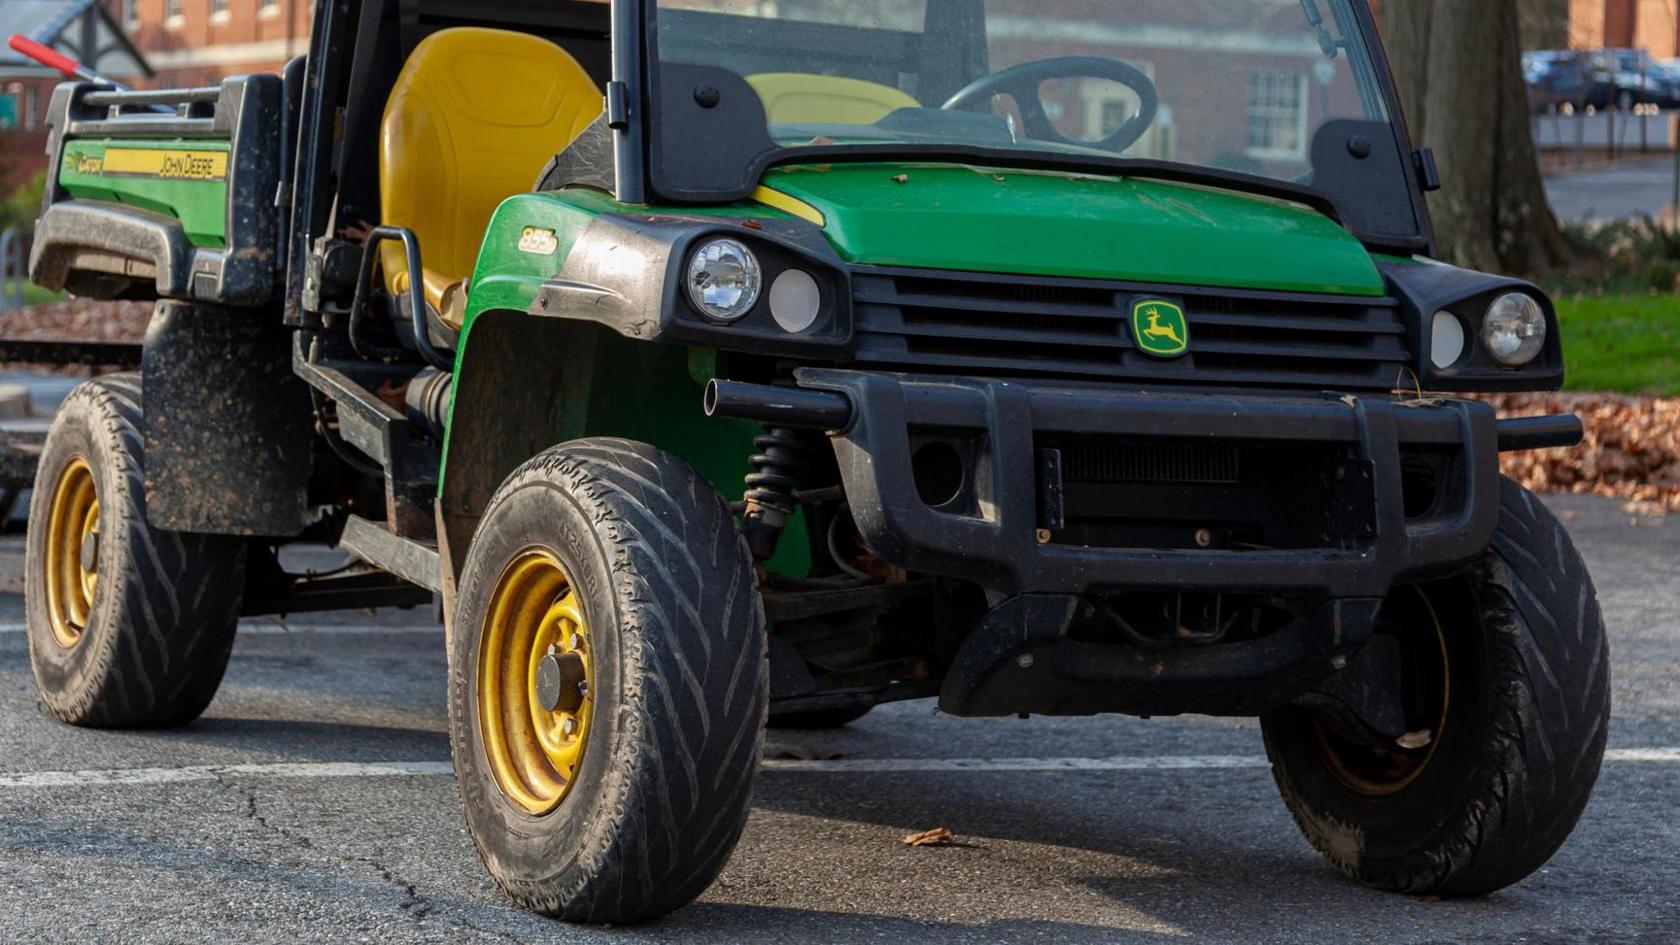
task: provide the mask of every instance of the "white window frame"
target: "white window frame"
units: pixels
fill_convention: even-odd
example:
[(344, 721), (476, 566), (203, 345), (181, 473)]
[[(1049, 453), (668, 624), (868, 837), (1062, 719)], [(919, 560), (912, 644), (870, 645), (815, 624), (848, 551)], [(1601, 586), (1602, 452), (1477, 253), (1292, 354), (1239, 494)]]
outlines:
[(1294, 79), (1297, 91), (1296, 126), (1296, 148), (1257, 147), (1250, 143), (1245, 150), (1248, 156), (1259, 160), (1280, 161), (1300, 161), (1306, 157), (1311, 88), (1309, 74), (1304, 71), (1274, 69), (1258, 70), (1251, 74), (1248, 100), (1245, 112), (1248, 120), (1248, 137), (1251, 142), (1255, 119), (1264, 119), (1269, 123), (1290, 118), (1277, 106), (1256, 106), (1254, 101), (1255, 81), (1263, 76), (1273, 79), (1289, 77)]
[(280, 17), (282, 13), (282, 5), (280, 0), (259, 0), (257, 15), (259, 19), (274, 19)]
[(123, 0), (122, 7), (122, 19), (121, 24), (125, 32), (132, 33), (138, 31), (141, 25), (141, 19), (139, 11), (139, 0)]
[(163, 0), (164, 24), (167, 29), (179, 29), (185, 25), (184, 0)]
[[(1086, 112), (1083, 118), (1083, 133), (1088, 137), (1098, 134), (1103, 126), (1104, 109), (1111, 103), (1120, 102), (1130, 106), (1138, 96), (1135, 91), (1128, 93), (1115, 90), (1108, 94), (1081, 90), (1086, 107)], [(1147, 159), (1170, 159), (1170, 139), (1161, 134), (1162, 128), (1158, 122), (1149, 127), (1139, 139), (1128, 150), (1128, 154)], [(1128, 59), (1128, 63), (1136, 67), (1152, 80), (1156, 77), (1153, 61)]]
[(230, 0), (209, 0), (209, 22), (213, 24), (224, 24), (231, 21), (232, 15)]

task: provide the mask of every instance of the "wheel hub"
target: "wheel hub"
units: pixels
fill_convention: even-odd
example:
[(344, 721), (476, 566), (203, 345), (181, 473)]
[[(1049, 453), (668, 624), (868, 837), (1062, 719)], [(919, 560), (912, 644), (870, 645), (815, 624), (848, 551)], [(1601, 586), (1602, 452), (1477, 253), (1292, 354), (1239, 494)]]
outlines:
[(587, 747), (593, 710), (593, 650), (590, 627), (575, 589), (558, 558), (545, 550), (533, 550), (516, 558), (497, 581), (481, 632), (478, 663), (477, 703), (481, 735), (489, 768), (503, 794), (528, 813), (540, 816), (557, 808), (575, 782)]
[(587, 691), (585, 676), (585, 665), (581, 656), (576, 652), (560, 653), (552, 648), (539, 662), (535, 682), (538, 705), (546, 712), (575, 713), (581, 705)]
[(55, 485), (47, 523), (44, 547), (44, 572), (48, 616), (54, 641), (64, 648), (75, 647), (88, 626), (98, 581), (100, 503), (92, 470), (85, 458), (76, 457), (67, 464)]

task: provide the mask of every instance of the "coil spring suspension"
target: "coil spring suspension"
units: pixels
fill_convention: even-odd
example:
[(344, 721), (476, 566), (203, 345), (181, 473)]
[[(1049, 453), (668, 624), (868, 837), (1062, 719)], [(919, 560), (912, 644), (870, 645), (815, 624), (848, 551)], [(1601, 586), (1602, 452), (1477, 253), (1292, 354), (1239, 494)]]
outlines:
[(744, 533), (754, 558), (763, 562), (774, 556), (782, 533), (797, 507), (796, 493), (814, 464), (814, 451), (805, 433), (785, 428), (766, 428), (766, 434), (755, 440), (756, 453), (748, 460), (753, 470), (746, 478)]

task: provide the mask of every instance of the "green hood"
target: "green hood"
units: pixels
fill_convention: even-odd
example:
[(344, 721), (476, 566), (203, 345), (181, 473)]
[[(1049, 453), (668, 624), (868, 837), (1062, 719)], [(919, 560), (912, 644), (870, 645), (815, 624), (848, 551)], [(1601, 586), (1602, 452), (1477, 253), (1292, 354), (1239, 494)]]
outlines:
[[(822, 216), (828, 238), (847, 260), (861, 264), (1321, 293), (1382, 295), (1385, 284), (1368, 254), (1355, 238), (1324, 215), (1302, 206), (1260, 196), (1158, 181), (946, 166), (869, 164), (787, 168), (770, 171), (762, 182), (767, 189), (800, 201)], [(780, 206), (790, 202), (761, 190), (761, 199)]]

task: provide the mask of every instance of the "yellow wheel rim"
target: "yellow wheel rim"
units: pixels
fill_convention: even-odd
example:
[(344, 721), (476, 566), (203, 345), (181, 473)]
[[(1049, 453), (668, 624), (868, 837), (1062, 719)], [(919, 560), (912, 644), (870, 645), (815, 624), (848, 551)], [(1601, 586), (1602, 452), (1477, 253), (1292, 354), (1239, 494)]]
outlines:
[(88, 625), (98, 577), (99, 503), (93, 471), (84, 459), (77, 457), (66, 466), (54, 488), (45, 544), (45, 578), (48, 613), (54, 640), (63, 648), (73, 648), (82, 637)]
[(574, 586), (556, 557), (545, 550), (533, 550), (516, 557), (497, 581), (481, 632), (476, 682), (481, 736), (489, 765), (501, 791), (527, 813), (543, 816), (559, 806), (577, 778), (589, 737), (594, 695), (594, 657), (590, 628)]

